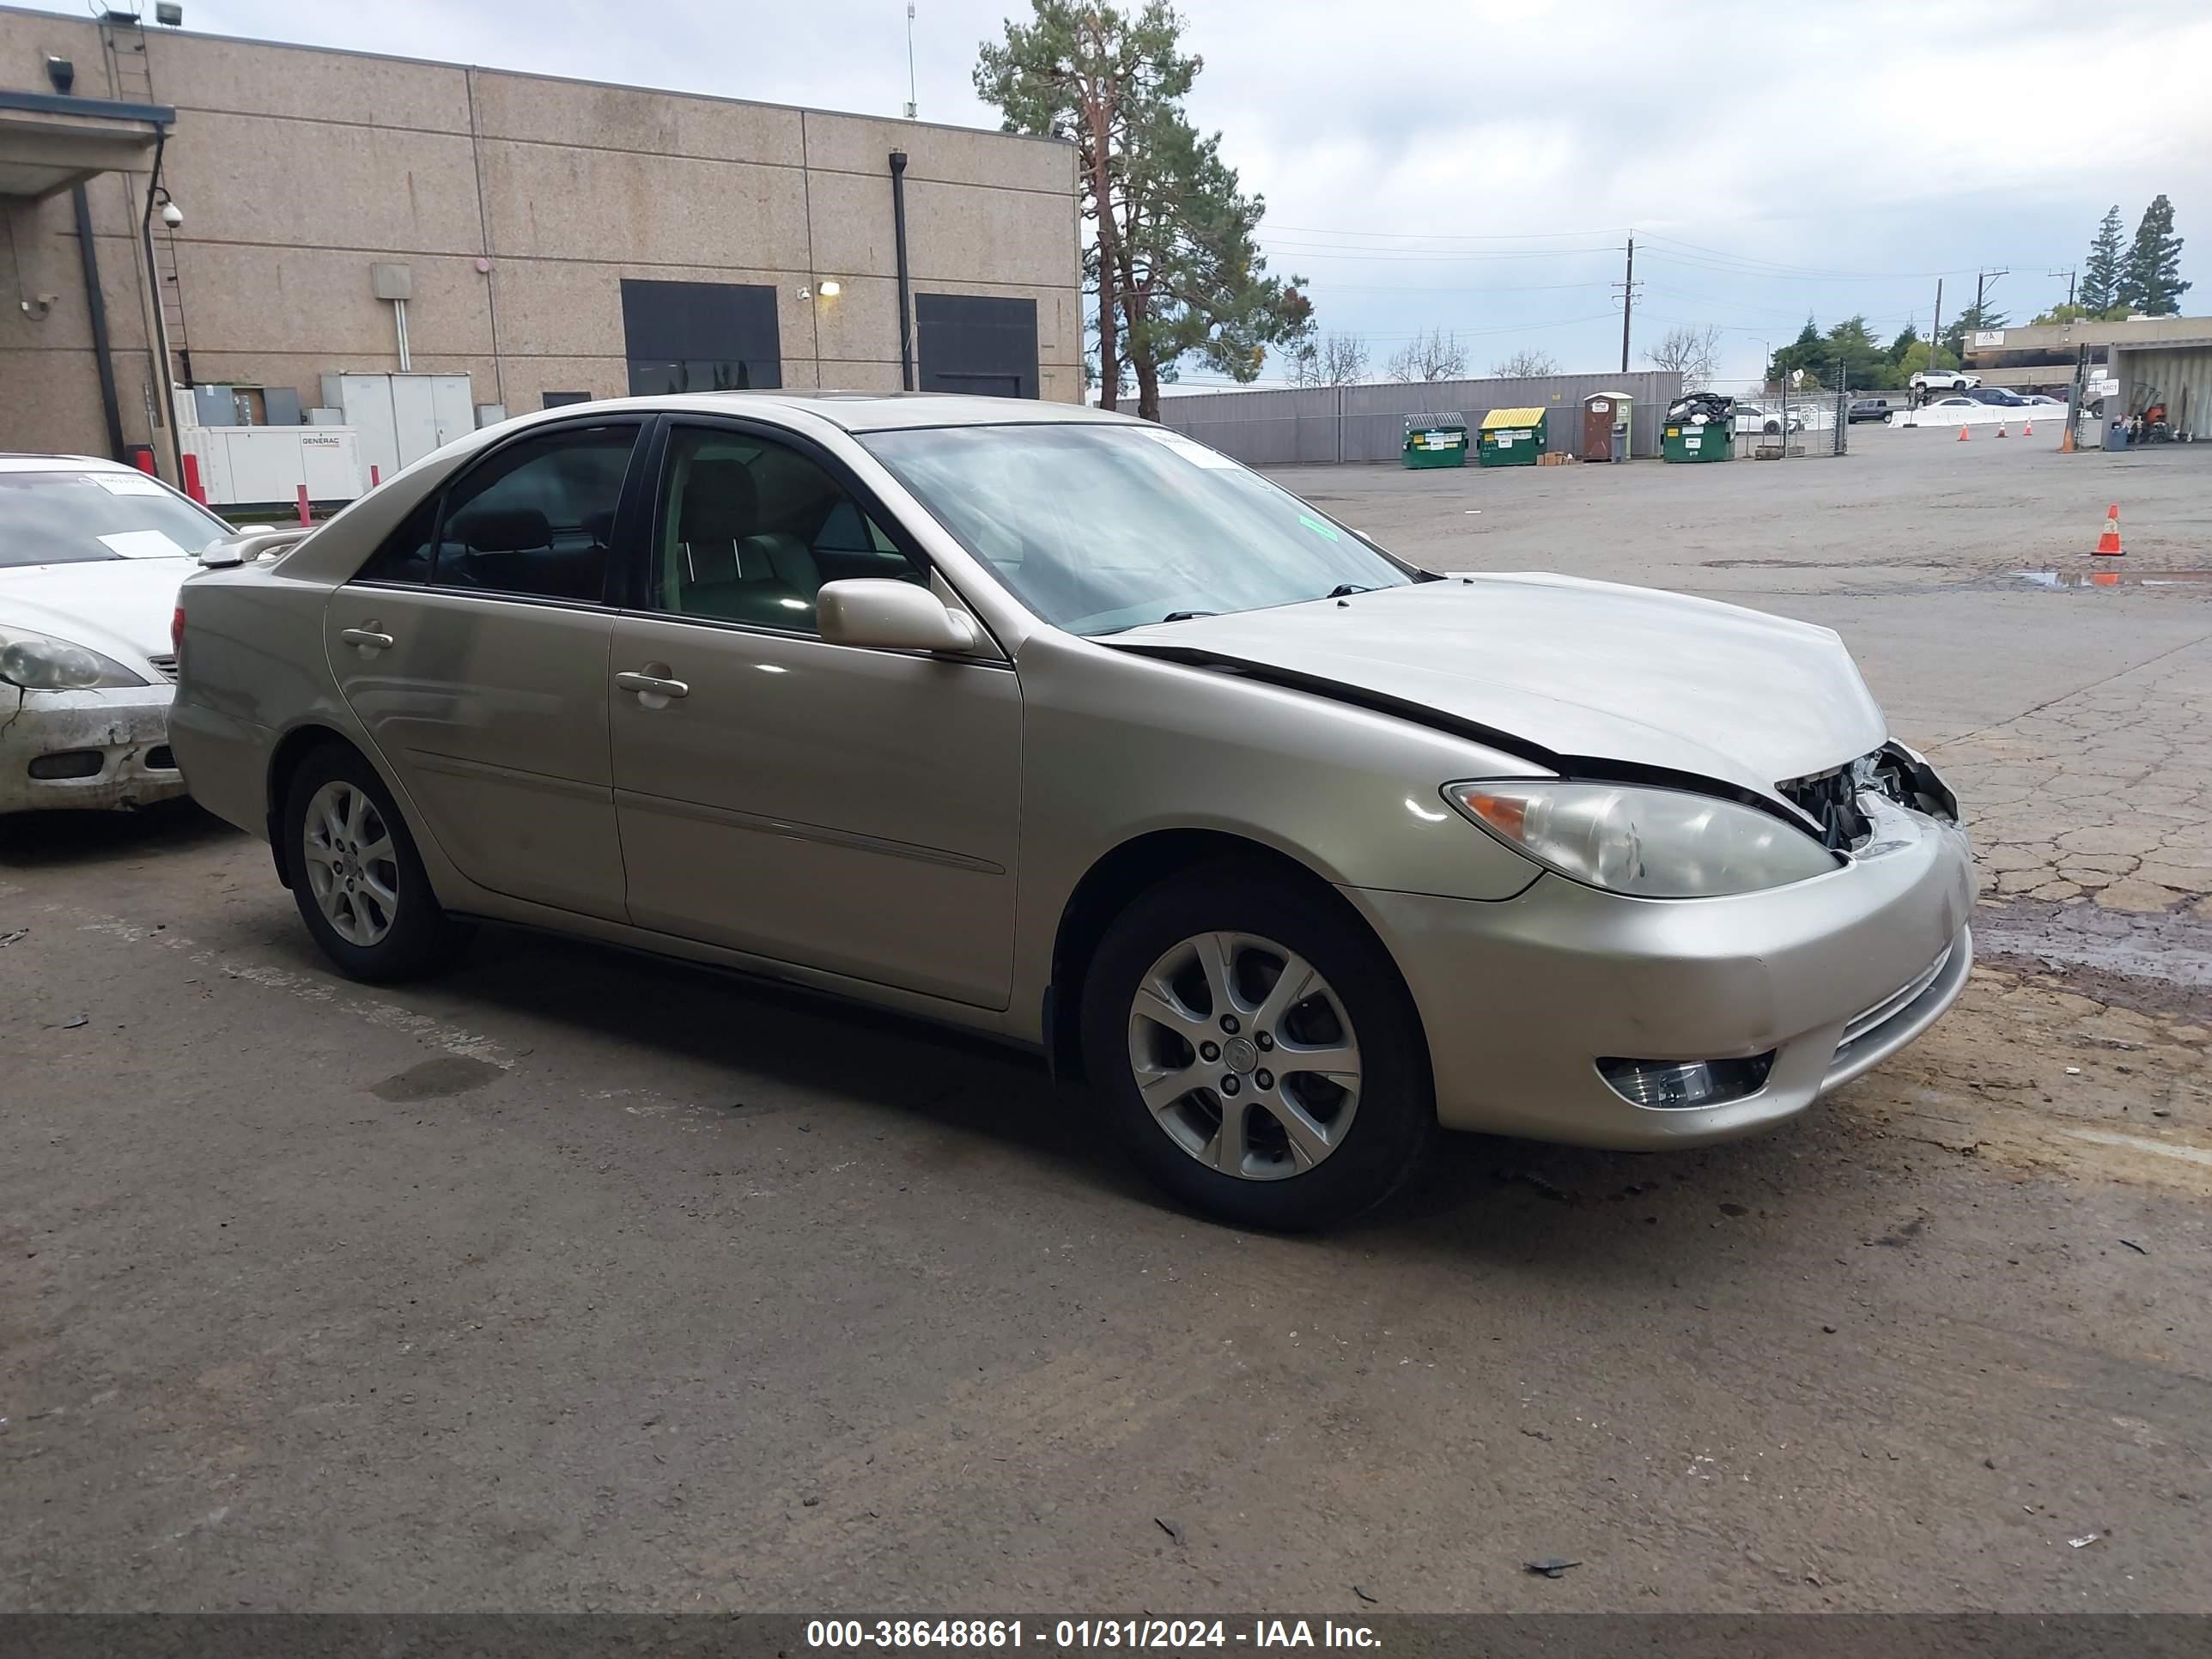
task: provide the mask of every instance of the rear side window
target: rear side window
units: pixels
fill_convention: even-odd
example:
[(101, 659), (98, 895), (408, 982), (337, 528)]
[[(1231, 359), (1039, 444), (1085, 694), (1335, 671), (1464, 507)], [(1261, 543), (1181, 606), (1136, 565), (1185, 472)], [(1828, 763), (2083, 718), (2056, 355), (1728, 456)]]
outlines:
[(502, 447), (407, 516), (358, 574), (360, 579), (595, 604), (602, 599), (622, 489), (641, 428), (629, 423), (550, 430)]

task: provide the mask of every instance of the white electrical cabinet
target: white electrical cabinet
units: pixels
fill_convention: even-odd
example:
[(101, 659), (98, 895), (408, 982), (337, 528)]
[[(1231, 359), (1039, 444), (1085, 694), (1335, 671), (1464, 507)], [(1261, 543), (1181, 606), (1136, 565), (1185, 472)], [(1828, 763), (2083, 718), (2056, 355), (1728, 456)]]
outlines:
[(470, 375), (343, 373), (322, 375), (322, 404), (339, 409), (341, 422), (358, 433), (360, 459), (380, 483), (418, 459), (474, 429), (477, 423)]

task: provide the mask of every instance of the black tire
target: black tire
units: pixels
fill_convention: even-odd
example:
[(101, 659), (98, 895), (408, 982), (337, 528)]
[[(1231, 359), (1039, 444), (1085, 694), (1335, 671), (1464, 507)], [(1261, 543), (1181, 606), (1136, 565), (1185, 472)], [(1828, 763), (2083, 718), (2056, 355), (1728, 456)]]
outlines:
[[(1413, 1171), (1437, 1132), (1429, 1057), (1421, 1024), (1394, 962), (1366, 927), (1333, 901), (1264, 872), (1231, 863), (1194, 871), (1142, 894), (1109, 927), (1086, 973), (1081, 1020), (1085, 1073), (1108, 1119), (1138, 1165), (1171, 1195), (1196, 1212), (1235, 1226), (1279, 1231), (1308, 1231), (1345, 1223), (1384, 1202)], [(1140, 983), (1162, 956), (1185, 940), (1212, 931), (1255, 936), (1294, 951), (1322, 975), (1352, 1025), (1360, 1055), (1358, 1103), (1339, 1144), (1308, 1169), (1275, 1179), (1243, 1178), (1210, 1167), (1174, 1139), (1143, 1100), (1130, 1051), (1131, 1009)]]
[[(404, 819), (375, 769), (352, 747), (335, 741), (316, 749), (301, 762), (290, 781), (281, 819), (282, 850), (290, 885), (305, 926), (325, 955), (348, 977), (370, 983), (392, 983), (422, 976), (448, 965), (466, 945), (471, 930), (446, 914), (436, 899)], [(312, 883), (305, 843), (308, 808), (320, 790), (333, 783), (349, 785), (371, 801), (392, 843), (397, 901), (387, 933), (372, 944), (357, 944), (342, 937), (322, 908)]]

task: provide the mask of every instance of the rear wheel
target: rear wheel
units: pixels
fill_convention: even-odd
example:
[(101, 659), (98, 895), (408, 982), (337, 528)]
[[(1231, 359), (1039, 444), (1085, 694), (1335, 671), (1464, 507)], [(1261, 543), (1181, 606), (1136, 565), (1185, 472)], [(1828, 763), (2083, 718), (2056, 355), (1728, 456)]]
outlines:
[(1109, 930), (1086, 977), (1083, 1027), (1086, 1068), (1114, 1124), (1139, 1165), (1164, 1188), (1196, 1209), (1235, 1224), (1297, 1231), (1345, 1221), (1382, 1201), (1411, 1172), (1435, 1128), (1425, 1041), (1394, 963), (1358, 920), (1287, 884), (1231, 868), (1186, 876), (1140, 897)]
[(466, 931), (439, 907), (404, 821), (374, 769), (353, 749), (333, 743), (314, 751), (300, 765), (289, 787), (283, 831), (291, 886), (303, 921), (324, 952), (348, 976), (372, 982), (390, 982), (417, 976), (447, 964), (466, 941)]

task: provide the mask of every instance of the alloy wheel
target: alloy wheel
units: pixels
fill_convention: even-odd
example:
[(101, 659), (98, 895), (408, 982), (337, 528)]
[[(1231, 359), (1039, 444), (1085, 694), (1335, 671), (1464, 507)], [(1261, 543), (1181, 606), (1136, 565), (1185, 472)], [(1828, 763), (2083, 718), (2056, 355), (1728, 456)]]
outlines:
[(1127, 1030), (1128, 1055), (1139, 1094), (1158, 1126), (1190, 1157), (1223, 1174), (1244, 1180), (1278, 1180), (1313, 1169), (1341, 1146), (1359, 1104), (1362, 1062), (1355, 1032), (1341, 1000), (1318, 971), (1293, 951), (1261, 936), (1216, 932), (1188, 938), (1161, 955), (1141, 979), (1132, 1002)]
[(310, 799), (303, 819), (302, 848), (309, 887), (324, 917), (341, 939), (362, 948), (376, 945), (389, 934), (398, 915), (399, 876), (396, 846), (375, 801), (354, 783), (336, 780), (325, 783)]

